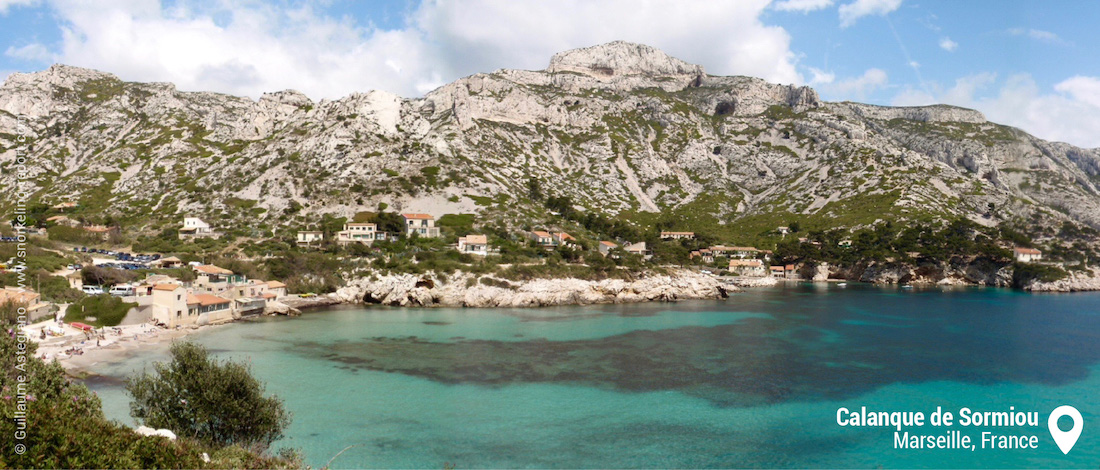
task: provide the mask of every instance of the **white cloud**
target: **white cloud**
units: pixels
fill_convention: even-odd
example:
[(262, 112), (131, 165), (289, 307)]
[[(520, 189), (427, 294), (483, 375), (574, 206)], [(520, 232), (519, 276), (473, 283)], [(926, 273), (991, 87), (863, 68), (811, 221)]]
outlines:
[(958, 48), (958, 43), (954, 41), (948, 37), (942, 37), (939, 43), (939, 47), (949, 52), (953, 52)]
[(3, 15), (7, 13), (11, 7), (22, 6), (30, 6), (38, 3), (38, 0), (0, 0), (0, 15)]
[(930, 93), (911, 89), (904, 90), (894, 98), (893, 105), (921, 105), (944, 103), (980, 110), (990, 121), (1018, 127), (1043, 139), (1066, 142), (1083, 147), (1100, 147), (1100, 77), (1074, 76), (1053, 86), (1053, 92), (1041, 90), (1029, 74), (1012, 75), (997, 88), (996, 74), (984, 73), (959, 78), (951, 88)]
[(808, 13), (809, 12), (827, 8), (833, 5), (834, 0), (784, 0), (776, 3), (773, 8), (780, 11)]
[(1039, 41), (1060, 44), (1066, 43), (1057, 34), (1049, 31), (1034, 29), (1017, 28), (1008, 29), (1008, 33), (1015, 36), (1024, 36)]
[(6, 49), (4, 54), (9, 57), (27, 61), (47, 61), (51, 59), (51, 55), (48, 50), (43, 44), (37, 43), (32, 43), (18, 48), (10, 46)]
[(877, 68), (872, 68), (865, 71), (861, 76), (845, 79), (827, 86), (821, 87), (832, 95), (843, 97), (843, 99), (856, 99), (860, 100), (865, 99), (867, 95), (877, 90), (884, 88), (888, 83), (888, 77), (886, 72)]
[(856, 0), (848, 4), (842, 5), (838, 8), (841, 28), (847, 27), (853, 24), (859, 19), (865, 16), (874, 15), (885, 15), (896, 10), (900, 7), (902, 0)]
[(426, 0), (409, 14), (403, 29), (385, 30), (347, 18), (335, 19), (315, 11), (309, 3), (292, 7), (253, 2), (206, 3), (183, 0), (168, 8), (156, 0), (134, 0), (111, 4), (57, 0), (48, 3), (62, 26), (62, 41), (57, 50), (49, 51), (57, 62), (109, 71), (127, 80), (175, 82), (182, 90), (209, 90), (256, 97), (267, 90), (296, 89), (314, 98), (336, 98), (358, 90), (382, 89), (407, 96), (418, 95), (461, 76), (503, 68), (543, 69), (553, 53), (621, 39), (652, 45), (682, 59), (705, 66), (709, 73), (758, 76), (779, 83), (802, 83), (795, 56), (790, 50), (790, 36), (784, 29), (763, 24), (759, 19), (768, 6), (769, 0), (726, 2), (657, 0), (641, 4), (632, 0), (531, 2), (496, 0), (471, 0), (460, 3), (441, 0)]
[(835, 79), (835, 74), (831, 73), (812, 67), (808, 67), (811, 77), (809, 84), (810, 85), (831, 84)]

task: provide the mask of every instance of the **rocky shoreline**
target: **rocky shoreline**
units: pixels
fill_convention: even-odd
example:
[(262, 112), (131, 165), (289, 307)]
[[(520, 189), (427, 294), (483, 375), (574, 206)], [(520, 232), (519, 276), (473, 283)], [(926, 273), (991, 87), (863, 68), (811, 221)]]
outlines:
[(569, 278), (559, 279), (537, 279), (525, 281), (511, 281), (490, 276), (465, 273), (443, 276), (432, 273), (419, 275), (407, 274), (374, 275), (354, 279), (335, 293), (324, 296), (324, 302), (359, 303), (409, 307), (531, 307), (688, 300), (693, 299), (721, 299), (739, 288), (716, 277), (687, 270), (676, 270), (666, 274), (647, 274), (632, 280), (617, 279), (587, 280)]

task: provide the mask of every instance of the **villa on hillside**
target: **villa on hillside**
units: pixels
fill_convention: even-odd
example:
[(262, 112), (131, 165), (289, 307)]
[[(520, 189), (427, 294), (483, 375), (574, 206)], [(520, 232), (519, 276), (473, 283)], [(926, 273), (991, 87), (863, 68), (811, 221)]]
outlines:
[(746, 259), (755, 258), (759, 255), (764, 254), (766, 259), (769, 252), (765, 252), (753, 247), (744, 247), (736, 246), (730, 247), (720, 245), (716, 246), (711, 246), (710, 250), (717, 255), (721, 254), (729, 258), (733, 258)]
[(475, 255), (486, 256), (488, 253), (487, 235), (467, 235), (458, 239), (457, 248), (459, 252)]
[(625, 246), (624, 250), (629, 253), (641, 256), (648, 261), (652, 256), (652, 252), (647, 249), (646, 242), (642, 241), (643, 242), (632, 243)]
[[(318, 244), (324, 240), (324, 234), (320, 231), (297, 231), (296, 245), (301, 246), (308, 246), (318, 242)], [(347, 228), (345, 225), (345, 231)]]
[(545, 231), (534, 230), (527, 233), (527, 237), (543, 248), (552, 248), (555, 246), (552, 234)]
[(714, 263), (715, 260), (713, 251), (707, 247), (702, 249), (693, 251), (689, 254), (689, 259), (699, 258), (705, 264), (709, 264)]
[[(361, 243), (369, 245), (375, 241), (386, 240), (388, 235), (386, 232), (377, 230), (377, 224), (373, 223), (346, 223), (343, 230), (336, 233), (336, 242), (341, 245), (346, 245), (350, 243)], [(301, 237), (301, 231), (298, 236)]]
[(554, 232), (550, 235), (552, 235), (553, 243), (559, 246), (571, 247), (576, 245), (576, 239), (568, 233), (564, 232)]
[(751, 277), (765, 277), (768, 273), (762, 261), (757, 259), (746, 260), (740, 259), (734, 259), (729, 261), (729, 271), (731, 275)]
[(665, 231), (661, 231), (660, 234), (660, 238), (664, 240), (694, 239), (695, 237), (694, 232), (685, 232)]
[(215, 238), (221, 235), (214, 231), (209, 224), (198, 218), (192, 217), (185, 217), (182, 228), (178, 229), (178, 237), (182, 240), (197, 238)]
[(610, 241), (600, 241), (598, 247), (599, 252), (604, 256), (608, 256), (611, 251), (619, 246), (615, 243)]
[(1032, 248), (1016, 247), (1013, 250), (1015, 260), (1021, 262), (1033, 262), (1042, 260), (1042, 253), (1040, 250)]
[(196, 279), (192, 284), (196, 290), (204, 290), (208, 292), (216, 292), (224, 290), (231, 284), (237, 284), (242, 283), (246, 280), (243, 275), (236, 274), (227, 269), (212, 265), (201, 265), (192, 267), (196, 275)]
[(435, 226), (435, 221), (434, 217), (428, 214), (416, 213), (401, 214), (404, 219), (406, 228), (406, 236), (411, 236), (416, 233), (419, 237), (427, 237), (434, 238), (440, 236), (440, 229)]

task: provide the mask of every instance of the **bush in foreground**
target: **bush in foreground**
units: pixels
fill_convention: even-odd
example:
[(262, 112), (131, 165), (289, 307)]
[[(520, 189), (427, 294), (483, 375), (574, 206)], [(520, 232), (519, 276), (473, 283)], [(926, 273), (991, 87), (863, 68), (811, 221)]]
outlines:
[(192, 343), (174, 343), (170, 350), (172, 358), (168, 363), (155, 363), (155, 373), (145, 372), (127, 379), (127, 390), (133, 398), (131, 405), (131, 415), (149, 427), (170, 429), (181, 436), (192, 438), (207, 444), (219, 446), (241, 445), (250, 448), (265, 449), (281, 437), (283, 431), (289, 424), (291, 418), (278, 397), (264, 397), (264, 385), (256, 380), (245, 365), (232, 362), (220, 362), (211, 358), (205, 347)]

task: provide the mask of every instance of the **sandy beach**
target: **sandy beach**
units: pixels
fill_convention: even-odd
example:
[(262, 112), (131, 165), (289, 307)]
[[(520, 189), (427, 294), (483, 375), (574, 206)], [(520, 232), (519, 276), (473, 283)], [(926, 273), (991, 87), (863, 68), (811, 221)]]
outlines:
[[(76, 375), (91, 372), (96, 364), (115, 362), (159, 344), (167, 343), (216, 325), (170, 329), (161, 328), (151, 323), (101, 328), (86, 333), (68, 324), (54, 321), (47, 321), (30, 325), (25, 329), (30, 338), (38, 344), (37, 356), (48, 361), (57, 359), (70, 373)], [(61, 336), (47, 335), (43, 340), (42, 329), (63, 332)]]

